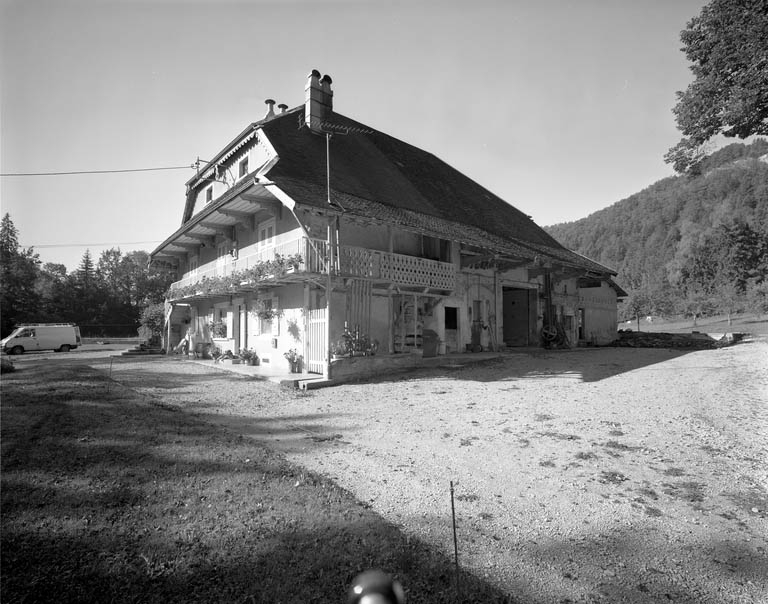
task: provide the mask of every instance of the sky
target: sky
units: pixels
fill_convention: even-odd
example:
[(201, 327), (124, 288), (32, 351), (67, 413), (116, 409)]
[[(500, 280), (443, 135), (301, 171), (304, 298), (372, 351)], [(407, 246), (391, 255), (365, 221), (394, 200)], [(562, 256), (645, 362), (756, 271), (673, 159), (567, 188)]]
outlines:
[(699, 13), (706, 0), (443, 0), (239, 0), (0, 0), (0, 174), (169, 168), (161, 170), (99, 174), (0, 177), (0, 213), (10, 213), (23, 247), (33, 246), (43, 262), (57, 262), (74, 271), (87, 248), (96, 262), (104, 249), (151, 251), (180, 226), (190, 167), (197, 158), (210, 159), (249, 124), (264, 117), (267, 97), (293, 107), (303, 104), (306, 77), (313, 68), (333, 78), (334, 110), (436, 155), (545, 226), (584, 218), (674, 173), (662, 155), (680, 139), (672, 111), (678, 90), (684, 90), (692, 78), (678, 34)]

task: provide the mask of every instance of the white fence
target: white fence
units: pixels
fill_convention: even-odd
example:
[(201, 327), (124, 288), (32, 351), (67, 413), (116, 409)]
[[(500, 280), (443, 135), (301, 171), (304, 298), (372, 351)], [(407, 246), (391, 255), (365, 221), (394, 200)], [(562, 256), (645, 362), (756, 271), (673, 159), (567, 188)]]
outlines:
[(307, 333), (308, 350), (307, 351), (307, 366), (306, 368), (309, 373), (318, 373), (323, 374), (325, 369), (329, 352), (329, 348), (327, 340), (326, 320), (326, 308), (309, 310), (308, 316)]

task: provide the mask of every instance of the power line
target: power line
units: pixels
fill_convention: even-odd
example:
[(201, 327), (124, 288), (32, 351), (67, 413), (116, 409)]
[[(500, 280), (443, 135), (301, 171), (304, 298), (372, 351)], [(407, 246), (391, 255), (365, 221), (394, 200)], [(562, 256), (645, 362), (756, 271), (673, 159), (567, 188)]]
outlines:
[(190, 165), (180, 166), (144, 168), (130, 169), (102, 170), (90, 170), (76, 171), (54, 172), (22, 173), (0, 173), (0, 177), (18, 177), (41, 176), (79, 175), (90, 174), (105, 174), (120, 173), (139, 172), (188, 169), (194, 169), (196, 165), (192, 164)]
[(23, 246), (21, 247), (44, 248), (54, 248), (77, 247), (101, 247), (108, 246), (131, 245), (150, 244), (155, 243), (159, 243), (163, 240), (153, 240), (151, 241), (118, 242), (87, 243), (76, 243), (54, 244), (32, 244), (28, 246)]

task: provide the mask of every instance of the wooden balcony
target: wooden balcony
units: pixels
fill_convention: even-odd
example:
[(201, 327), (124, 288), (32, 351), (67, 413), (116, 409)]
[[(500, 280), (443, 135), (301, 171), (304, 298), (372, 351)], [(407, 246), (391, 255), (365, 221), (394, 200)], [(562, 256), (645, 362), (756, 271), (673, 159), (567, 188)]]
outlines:
[[(334, 276), (367, 279), (382, 287), (396, 286), (400, 288), (449, 292), (455, 288), (456, 272), (453, 264), (411, 256), (349, 246), (341, 246), (339, 257), (331, 271)], [(234, 277), (263, 263), (274, 260), (277, 254), (284, 257), (301, 256), (302, 262), (289, 275), (281, 276), (279, 280), (292, 281), (302, 280), (308, 275), (328, 275), (328, 246), (325, 240), (300, 237), (270, 246), (266, 246), (254, 252), (234, 258), (227, 256), (198, 270), (173, 284), (172, 288), (192, 286), (205, 278), (212, 279)]]

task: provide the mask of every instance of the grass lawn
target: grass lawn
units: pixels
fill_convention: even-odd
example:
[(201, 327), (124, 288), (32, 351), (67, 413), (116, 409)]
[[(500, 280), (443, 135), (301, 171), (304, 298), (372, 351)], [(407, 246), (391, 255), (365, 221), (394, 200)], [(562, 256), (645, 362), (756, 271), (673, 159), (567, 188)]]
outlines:
[(635, 319), (629, 323), (623, 322), (619, 324), (618, 329), (631, 329), (635, 331), (650, 332), (683, 333), (690, 333), (695, 330), (705, 333), (748, 333), (754, 336), (763, 335), (768, 335), (768, 316), (758, 316), (750, 314), (732, 316), (730, 322), (726, 316), (700, 317), (695, 324), (691, 318), (664, 319), (656, 316), (651, 324), (642, 317), (638, 323)]
[[(7, 604), (18, 602), (342, 602), (355, 575), (368, 568), (381, 568), (394, 575), (405, 587), (408, 602), (455, 602), (452, 558), (404, 535), (329, 480), (303, 471), (254, 443), (108, 381), (104, 375), (84, 365), (32, 364), (2, 377), (2, 601)], [(461, 576), (465, 602), (502, 602), (503, 595), (474, 576)]]

